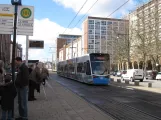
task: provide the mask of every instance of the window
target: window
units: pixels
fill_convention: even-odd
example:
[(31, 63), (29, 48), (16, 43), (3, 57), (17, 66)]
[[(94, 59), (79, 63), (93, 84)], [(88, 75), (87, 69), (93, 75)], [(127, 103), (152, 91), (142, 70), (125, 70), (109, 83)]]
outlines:
[(89, 29), (94, 29), (94, 25), (89, 25)]
[(94, 34), (94, 30), (89, 30), (89, 34)]
[(88, 44), (89, 43), (90, 44), (94, 44), (94, 40), (89, 40)]
[(89, 20), (89, 24), (94, 24), (94, 20)]
[(95, 39), (100, 39), (100, 35), (95, 35)]
[(106, 25), (106, 21), (101, 21), (101, 25)]
[(106, 36), (101, 36), (101, 39), (106, 39)]
[(95, 21), (95, 25), (99, 25), (100, 27), (100, 21)]
[(95, 25), (95, 29), (100, 29), (100, 25)]
[(95, 30), (95, 34), (100, 34), (100, 30)]
[(106, 35), (106, 31), (101, 31), (101, 35)]
[(101, 26), (101, 30), (106, 30), (107, 29), (106, 26)]
[(113, 22), (109, 21), (108, 20), (107, 25), (111, 25), (112, 23)]
[(89, 35), (89, 39), (94, 39), (94, 35)]
[(83, 63), (78, 63), (77, 66), (77, 72), (80, 73), (82, 72), (83, 67)]
[(71, 64), (69, 66), (69, 72), (74, 72), (74, 66), (75, 65)]
[(113, 25), (118, 26), (118, 22), (113, 22)]

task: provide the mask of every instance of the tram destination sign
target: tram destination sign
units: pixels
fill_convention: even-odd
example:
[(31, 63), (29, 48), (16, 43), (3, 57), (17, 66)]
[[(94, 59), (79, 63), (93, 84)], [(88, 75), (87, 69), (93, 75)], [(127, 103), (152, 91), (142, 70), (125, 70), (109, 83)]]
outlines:
[(19, 6), (18, 9), (18, 22), (17, 29), (18, 27), (17, 32), (17, 34), (20, 35), (26, 35), (33, 36), (33, 32), (34, 20), (34, 7), (32, 6)]
[(13, 27), (14, 13), (14, 6), (10, 5), (2, 4), (0, 4), (0, 34), (13, 34)]

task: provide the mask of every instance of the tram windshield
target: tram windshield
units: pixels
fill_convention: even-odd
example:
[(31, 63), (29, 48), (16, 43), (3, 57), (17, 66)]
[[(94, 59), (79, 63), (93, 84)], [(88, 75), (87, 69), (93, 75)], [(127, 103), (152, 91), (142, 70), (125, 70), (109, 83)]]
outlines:
[(110, 61), (109, 54), (100, 54), (94, 53), (90, 55), (91, 65), (92, 69), (92, 73), (98, 75), (105, 75), (109, 74), (110, 66)]
[(100, 61), (102, 62), (98, 61), (98, 63), (96, 60), (95, 62), (91, 62), (92, 69), (92, 73), (98, 75), (107, 75), (108, 74), (108, 70), (105, 64), (105, 62)]

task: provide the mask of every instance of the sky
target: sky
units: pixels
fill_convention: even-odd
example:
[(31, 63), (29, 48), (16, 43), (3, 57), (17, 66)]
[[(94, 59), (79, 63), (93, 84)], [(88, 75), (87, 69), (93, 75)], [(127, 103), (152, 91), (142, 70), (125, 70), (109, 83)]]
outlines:
[[(55, 51), (55, 41), (59, 34), (62, 34), (65, 30), (67, 27), (65, 34), (77, 34), (81, 35), (82, 33), (82, 23), (87, 16), (106, 17), (108, 16), (120, 6), (125, 2), (128, 0), (75, 0), (22, 0), (22, 5), (30, 6), (34, 6), (34, 31), (33, 36), (29, 36), (29, 39), (36, 40), (44, 40), (44, 45), (45, 43), (44, 49), (29, 49), (29, 59), (35, 60), (39, 59), (41, 61), (52, 61), (52, 53), (56, 54)], [(136, 7), (140, 4), (147, 2), (149, 0), (129, 0), (129, 2), (120, 9), (110, 16), (110, 17), (117, 18), (121, 18), (126, 15), (130, 12), (136, 9)], [(17, 43), (22, 44), (23, 50), (23, 59), (25, 59), (26, 43), (26, 36), (17, 36)], [(71, 21), (85, 2), (86, 1), (88, 1), (86, 3), (81, 10), (78, 15), (69, 27), (68, 26)], [(11, 4), (10, 0), (0, 0), (0, 4)], [(96, 3), (89, 12), (87, 12), (95, 2), (97, 2)], [(79, 20), (79, 25), (78, 23), (76, 27), (75, 25)]]

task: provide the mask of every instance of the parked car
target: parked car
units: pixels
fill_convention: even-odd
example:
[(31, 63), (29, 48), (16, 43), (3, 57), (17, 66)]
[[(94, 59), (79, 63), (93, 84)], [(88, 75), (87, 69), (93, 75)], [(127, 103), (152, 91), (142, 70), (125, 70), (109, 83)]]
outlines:
[(158, 72), (157, 71), (149, 70), (147, 71), (146, 72), (145, 77), (146, 79), (155, 80), (156, 78), (156, 76)]
[(161, 72), (158, 72), (156, 76), (156, 80), (161, 80)]
[(124, 74), (128, 71), (124, 70), (121, 70), (117, 72), (117, 76), (119, 77), (123, 76), (121, 75)]
[(128, 80), (132, 81), (139, 80), (142, 82), (144, 78), (144, 74), (143, 69), (128, 69), (125, 75), (124, 73), (121, 77), (122, 80)]

